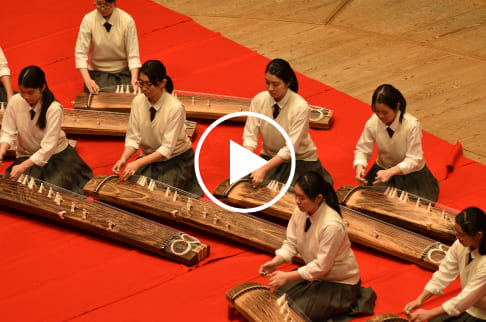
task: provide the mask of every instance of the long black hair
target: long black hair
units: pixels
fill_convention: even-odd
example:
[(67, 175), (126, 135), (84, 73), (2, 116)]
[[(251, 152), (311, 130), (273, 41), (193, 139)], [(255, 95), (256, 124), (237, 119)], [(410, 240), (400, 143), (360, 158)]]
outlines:
[(405, 112), (406, 108), (406, 101), (404, 97), (401, 92), (390, 84), (383, 84), (378, 86), (374, 92), (372, 97), (372, 101), (371, 106), (374, 107), (376, 103), (380, 103), (384, 104), (388, 106), (396, 112), (399, 110), (402, 111), (398, 122), (402, 122), (403, 116)]
[(459, 224), (465, 233), (470, 236), (475, 236), (478, 232), (482, 232), (483, 236), (481, 240), (479, 249), (478, 250), (481, 255), (486, 255), (486, 240), (485, 236), (486, 232), (486, 216), (484, 212), (480, 209), (476, 207), (470, 207), (463, 210), (456, 216), (455, 221), (458, 225)]
[[(48, 109), (52, 102), (56, 100), (53, 94), (47, 86), (45, 74), (42, 69), (37, 66), (32, 66), (25, 67), (20, 73), (18, 81), (18, 85), (23, 87), (37, 89), (41, 90), (41, 110), (36, 124), (40, 129), (44, 129), (46, 126), (46, 114)], [(45, 84), (45, 87), (43, 91), (42, 90)]]
[(283, 80), (285, 84), (289, 83), (289, 88), (296, 93), (298, 92), (298, 82), (295, 73), (288, 62), (282, 59), (278, 58), (269, 62), (266, 67), (265, 73), (269, 72), (271, 74)]
[(173, 93), (174, 85), (172, 79), (167, 75), (165, 65), (164, 67), (163, 63), (157, 60), (149, 60), (144, 63), (141, 68), (140, 72), (146, 75), (149, 79), (152, 84), (158, 85), (165, 79), (167, 80), (165, 88), (168, 93)]
[(309, 199), (314, 200), (321, 194), (326, 204), (337, 212), (342, 216), (339, 205), (338, 199), (335, 190), (331, 184), (324, 180), (323, 176), (319, 172), (311, 171), (304, 174), (297, 179), (295, 183), (297, 185), (302, 189), (304, 193)]

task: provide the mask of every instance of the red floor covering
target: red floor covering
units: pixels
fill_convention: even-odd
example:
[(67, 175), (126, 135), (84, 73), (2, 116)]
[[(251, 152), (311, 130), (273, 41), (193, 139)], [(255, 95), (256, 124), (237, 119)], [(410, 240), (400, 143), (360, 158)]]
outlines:
[[(193, 230), (186, 230), (211, 246), (211, 256), (193, 268), (162, 259), (129, 247), (35, 219), (15, 211), (0, 209), (0, 317), (1, 321), (58, 321), (62, 320), (117, 321), (228, 321), (225, 291), (238, 284), (249, 281), (267, 282), (257, 274), (259, 266), (269, 259), (270, 255)], [(146, 0), (118, 1), (118, 6), (133, 15), (137, 24), (142, 60), (159, 59), (165, 63), (177, 89), (249, 97), (264, 89), (263, 74), (268, 59), (196, 24), (191, 19)], [(71, 107), (76, 94), (82, 90), (82, 80), (74, 65), (73, 53), (79, 25), (83, 15), (93, 8), (90, 1), (63, 2), (27, 0), (3, 3), (0, 33), (0, 43), (9, 61), (14, 84), (21, 69), (30, 64), (40, 65), (46, 72), (49, 86), (64, 106)], [(369, 105), (314, 80), (299, 74), (300, 92), (311, 104), (325, 106), (335, 111), (335, 121), (332, 129), (327, 131), (311, 130), (311, 134), (318, 147), (321, 161), (334, 177), (336, 187), (355, 184), (352, 162), (354, 146), (371, 111)], [(429, 169), (440, 179), (441, 191), (439, 202), (456, 209), (474, 205), (486, 209), (485, 193), (486, 189), (486, 167), (461, 156), (460, 145), (454, 146), (424, 132), (424, 148)], [(378, 295), (375, 313), (400, 313), (405, 304), (419, 293), (432, 273), (417, 266), (353, 244), (361, 270), (363, 285), (373, 287)], [(225, 123), (210, 135), (201, 155), (201, 171), (205, 182), (210, 190), (229, 175), (228, 164), (229, 138), (241, 143), (242, 125)], [(123, 139), (96, 137), (72, 137), (78, 140), (78, 152), (96, 174), (108, 174), (123, 150)], [(459, 284), (454, 282), (446, 291), (444, 296), (428, 302), (425, 307), (434, 307), (458, 292)], [(209, 123), (199, 122), (194, 147)], [(11, 161), (6, 161), (0, 168), (2, 174)]]

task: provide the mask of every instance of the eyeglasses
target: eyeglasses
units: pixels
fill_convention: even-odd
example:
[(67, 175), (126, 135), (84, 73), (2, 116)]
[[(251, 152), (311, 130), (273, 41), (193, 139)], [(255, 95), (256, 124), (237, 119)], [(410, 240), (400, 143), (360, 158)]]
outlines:
[(136, 84), (138, 87), (143, 88), (147, 88), (147, 89), (153, 86), (153, 84), (149, 82), (145, 83), (140, 81), (137, 81)]
[(101, 4), (95, 2), (94, 5), (97, 9), (107, 9), (112, 8), (113, 4), (109, 3)]

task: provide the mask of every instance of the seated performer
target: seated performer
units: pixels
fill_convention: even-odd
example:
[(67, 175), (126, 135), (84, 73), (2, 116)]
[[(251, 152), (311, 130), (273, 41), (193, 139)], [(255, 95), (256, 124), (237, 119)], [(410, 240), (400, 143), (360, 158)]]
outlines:
[[(298, 313), (312, 321), (325, 321), (330, 318), (338, 320), (350, 314), (372, 314), (376, 295), (371, 288), (362, 288), (359, 268), (349, 241), (345, 226), (342, 220), (336, 193), (330, 184), (324, 180), (320, 174), (315, 172), (307, 172), (297, 179), (295, 186), (295, 200), (297, 205), (287, 226), (287, 236), (281, 248), (276, 251), (276, 256), (261, 266), (260, 274), (265, 277), (269, 277), (269, 287), (277, 287), (274, 291), (277, 296), (285, 293), (291, 307)], [(289, 263), (294, 256), (299, 254), (307, 264), (295, 270), (288, 272), (276, 270), (283, 262)], [(356, 305), (358, 297), (363, 305)]]
[[(354, 164), (357, 179), (360, 184), (374, 185), (381, 184), (386, 184), (433, 201), (438, 200), (439, 184), (437, 180), (426, 166), (422, 146), (422, 132), (420, 123), (416, 118), (405, 112), (406, 106), (406, 100), (400, 92), (391, 85), (383, 84), (378, 87), (373, 94), (371, 106), (374, 113), (366, 123), (364, 130), (356, 146)], [(366, 175), (364, 175), (375, 141), (377, 146), (378, 157), (375, 163)]]
[(96, 9), (85, 15), (81, 23), (75, 49), (75, 64), (83, 79), (86, 92), (96, 93), (102, 88), (117, 85), (132, 85), (136, 90), (136, 82), (138, 78), (138, 72), (141, 65), (139, 54), (139, 48), (136, 27), (133, 18), (124, 11), (116, 7), (116, 0), (94, 0)]
[[(486, 216), (483, 211), (475, 207), (470, 207), (461, 211), (455, 218), (455, 226), (457, 239), (447, 252), (438, 269), (417, 298), (405, 306), (404, 312), (412, 322), (433, 321), (486, 321), (486, 239), (484, 235), (486, 231)], [(441, 291), (457, 278), (460, 275), (462, 291), (456, 296), (439, 306), (429, 310), (423, 309), (417, 309), (429, 298), (433, 295), (442, 295)]]
[[(317, 153), (317, 149), (309, 134), (309, 119), (311, 111), (307, 102), (298, 93), (298, 82), (295, 74), (288, 62), (282, 59), (274, 59), (267, 66), (265, 72), (265, 85), (267, 90), (256, 95), (251, 102), (250, 111), (262, 114), (274, 119), (288, 134), (293, 144), (296, 158), (296, 167), (292, 187), (295, 182), (295, 178), (308, 171), (315, 171), (321, 173), (327, 182), (333, 183), (332, 177), (322, 166)], [(259, 133), (262, 138), (262, 144), (261, 157), (270, 161), (250, 175), (254, 185), (265, 184), (272, 180), (280, 181), (285, 183), (289, 177), (291, 165), (290, 160), (291, 154), (284, 138), (278, 130), (271, 124), (255, 117), (248, 117), (245, 126), (242, 145), (252, 152), (257, 149)]]
[(131, 109), (128, 127), (125, 140), (125, 149), (120, 159), (113, 168), (114, 174), (119, 174), (131, 156), (141, 147), (141, 155), (137, 160), (128, 163), (121, 174), (123, 180), (135, 174), (149, 177), (200, 196), (204, 195), (195, 175), (194, 160), (194, 153), (191, 142), (186, 133), (185, 123), (186, 117), (184, 107), (178, 99), (170, 94), (173, 89), (172, 80), (166, 74), (166, 68), (160, 61), (150, 60), (144, 63), (140, 71), (138, 84), (144, 95), (137, 96), (133, 99)]
[(63, 119), (63, 108), (48, 87), (46, 81), (44, 72), (38, 66), (30, 66), (23, 69), (20, 74), (18, 83), (19, 87), (19, 94), (14, 95), (8, 103), (2, 124), (0, 139), (0, 161), (2, 161), (8, 148), (17, 141), (16, 161), (6, 170), (5, 177), (15, 180), (23, 173), (77, 193), (82, 194), (84, 185), (93, 177), (92, 171), (69, 144), (65, 134), (61, 127)]
[(0, 86), (0, 102), (6, 102), (12, 97), (14, 93), (13, 92), (12, 86), (10, 78), (10, 70), (8, 66), (8, 63), (4, 54), (0, 46), (0, 81), (1, 79)]

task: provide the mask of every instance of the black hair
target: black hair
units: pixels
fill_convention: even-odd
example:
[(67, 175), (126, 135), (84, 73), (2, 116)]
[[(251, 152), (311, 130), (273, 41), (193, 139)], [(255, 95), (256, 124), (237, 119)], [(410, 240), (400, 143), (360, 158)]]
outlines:
[(482, 256), (486, 254), (486, 240), (485, 236), (486, 232), (486, 216), (484, 212), (480, 209), (476, 207), (468, 207), (460, 212), (455, 218), (455, 222), (460, 225), (463, 230), (467, 235), (471, 236), (475, 236), (478, 232), (482, 232), (483, 236), (480, 243), (479, 252)]
[(269, 62), (266, 67), (265, 73), (269, 72), (271, 74), (283, 80), (285, 84), (290, 83), (289, 88), (296, 93), (298, 92), (298, 82), (295, 73), (288, 62), (282, 59), (278, 58)]
[(371, 106), (374, 107), (376, 103), (380, 103), (384, 104), (388, 106), (396, 112), (400, 109), (401, 113), (399, 120), (401, 123), (405, 113), (406, 107), (406, 101), (404, 97), (398, 89), (389, 84), (383, 84), (378, 86), (374, 92), (372, 98), (372, 102)]
[[(23, 85), (22, 86), (27, 88), (40, 89), (42, 93), (41, 94), (41, 110), (36, 124), (40, 129), (44, 129), (46, 126), (46, 114), (48, 109), (52, 102), (56, 100), (53, 94), (48, 87), (46, 82), (45, 73), (37, 66), (32, 66), (27, 67), (22, 70), (19, 76), (18, 83), (19, 86)], [(45, 85), (45, 89), (42, 91), (43, 85)]]
[(342, 216), (337, 196), (335, 190), (331, 184), (324, 180), (323, 176), (319, 173), (314, 171), (310, 171), (297, 178), (295, 185), (299, 185), (299, 186), (303, 191), (306, 196), (312, 200), (315, 200), (321, 193), (326, 204), (337, 212)]
[(144, 63), (141, 68), (140, 72), (144, 74), (148, 77), (150, 82), (155, 85), (159, 85), (165, 78), (167, 80), (165, 88), (168, 93), (172, 93), (174, 86), (172, 79), (167, 75), (165, 65), (164, 67), (163, 63), (157, 60), (149, 60)]

